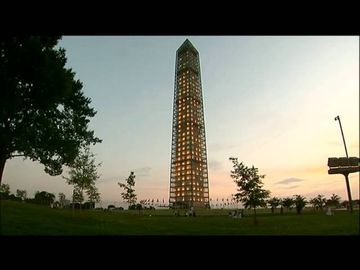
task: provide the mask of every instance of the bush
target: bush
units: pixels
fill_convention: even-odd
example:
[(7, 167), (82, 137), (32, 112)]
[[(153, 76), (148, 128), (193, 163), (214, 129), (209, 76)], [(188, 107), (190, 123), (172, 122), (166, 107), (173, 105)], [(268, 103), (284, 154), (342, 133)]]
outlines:
[(109, 210), (114, 209), (115, 209), (115, 206), (113, 205), (109, 205), (107, 209)]

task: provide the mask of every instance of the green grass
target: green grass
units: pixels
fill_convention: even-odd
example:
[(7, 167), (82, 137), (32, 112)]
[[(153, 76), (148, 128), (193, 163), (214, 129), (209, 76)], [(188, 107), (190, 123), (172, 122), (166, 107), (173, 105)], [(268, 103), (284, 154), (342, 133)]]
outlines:
[(53, 209), (43, 206), (10, 201), (1, 201), (1, 215), (0, 226), (2, 235), (359, 235), (359, 211), (357, 210), (352, 214), (346, 211), (336, 211), (334, 216), (326, 216), (324, 212), (306, 211), (299, 216), (294, 212), (273, 215), (265, 211), (259, 211), (258, 218), (258, 225), (253, 225), (253, 218), (249, 211), (243, 219), (234, 219), (228, 216), (229, 210), (199, 210), (196, 217), (175, 217), (170, 210), (143, 211), (141, 215), (136, 211), (105, 212), (89, 210), (75, 211), (68, 209)]

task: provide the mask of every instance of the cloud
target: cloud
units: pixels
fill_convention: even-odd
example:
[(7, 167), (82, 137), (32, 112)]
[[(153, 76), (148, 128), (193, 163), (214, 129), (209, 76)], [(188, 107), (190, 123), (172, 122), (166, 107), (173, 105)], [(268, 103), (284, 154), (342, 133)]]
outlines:
[(293, 186), (283, 187), (286, 189), (293, 189), (299, 187), (299, 185), (295, 185)]
[(148, 176), (150, 175), (151, 167), (142, 167), (140, 168), (134, 169), (135, 175), (138, 176)]
[(215, 160), (212, 160), (208, 162), (208, 164), (209, 168), (215, 171), (217, 171), (219, 170), (223, 167), (223, 163)]
[(277, 184), (282, 184), (287, 185), (292, 183), (305, 181), (304, 179), (296, 178), (286, 178), (288, 179), (281, 180), (277, 182), (274, 183)]
[(101, 178), (101, 176), (97, 183), (98, 183), (102, 184), (100, 183), (111, 182), (115, 182), (119, 181), (119, 177), (112, 176), (112, 177)]

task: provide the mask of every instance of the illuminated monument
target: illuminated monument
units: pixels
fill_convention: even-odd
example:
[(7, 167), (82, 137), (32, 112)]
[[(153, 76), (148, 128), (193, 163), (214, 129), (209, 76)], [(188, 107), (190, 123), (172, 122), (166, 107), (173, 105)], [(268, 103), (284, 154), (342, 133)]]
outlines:
[(171, 162), (170, 181), (170, 206), (201, 207), (207, 207), (209, 204), (209, 190), (206, 147), (204, 115), (201, 82), (199, 53), (187, 38), (176, 52), (175, 80), (174, 93), (172, 134)]

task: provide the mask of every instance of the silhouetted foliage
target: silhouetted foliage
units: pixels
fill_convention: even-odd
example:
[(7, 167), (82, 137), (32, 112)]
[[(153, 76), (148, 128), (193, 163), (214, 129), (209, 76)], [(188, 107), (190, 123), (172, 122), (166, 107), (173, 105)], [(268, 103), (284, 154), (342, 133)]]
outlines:
[(143, 206), (139, 203), (131, 205), (130, 205), (128, 209), (131, 210), (138, 210), (140, 215), (140, 211), (143, 210)]
[(79, 187), (75, 186), (73, 190), (73, 194), (72, 199), (74, 206), (77, 202), (79, 205), (81, 210), (82, 203), (84, 200), (83, 192)]
[(291, 212), (291, 210), (294, 204), (295, 203), (293, 198), (287, 197), (288, 198), (283, 198), (282, 201), (282, 206), (287, 208), (289, 212), (290, 210)]
[(85, 202), (82, 206), (83, 209), (94, 209), (95, 207), (95, 203), (93, 202)]
[(73, 202), (75, 203), (70, 203), (69, 207), (75, 209), (81, 209), (81, 204), (77, 202)]
[(281, 199), (277, 198), (278, 197), (274, 197), (272, 198), (267, 201), (268, 203), (271, 207), (272, 214), (274, 214), (274, 209), (278, 207), (281, 203)]
[(316, 209), (317, 205), (317, 199), (315, 198), (311, 198), (309, 201), (309, 202), (313, 207), (314, 211), (318, 209)]
[(90, 186), (86, 191), (87, 197), (88, 195), (89, 202), (93, 203), (95, 206), (95, 202), (96, 203), (100, 202), (100, 193), (98, 191), (97, 187), (94, 185)]
[(10, 195), (10, 188), (9, 184), (1, 184), (0, 187), (0, 199), (8, 199), (8, 198)]
[(262, 190), (263, 184), (261, 180), (265, 175), (258, 175), (258, 169), (253, 166), (250, 168), (246, 166), (241, 162), (240, 164), (237, 158), (228, 158), (233, 164), (233, 169), (231, 172), (231, 176), (234, 180), (238, 187), (238, 193), (234, 194), (237, 200), (241, 201), (244, 205), (245, 208), (253, 208), (254, 212), (254, 223), (257, 224), (256, 213), (256, 207), (261, 206), (266, 206), (266, 199), (270, 196), (270, 191), (263, 189)]
[(52, 204), (55, 200), (55, 195), (51, 193), (44, 191), (40, 191), (42, 192), (36, 191), (34, 199), (35, 199), (35, 203), (39, 204), (48, 205)]
[(131, 172), (129, 177), (126, 180), (125, 178), (126, 184), (118, 182), (118, 185), (125, 190), (121, 194), (121, 195), (124, 201), (126, 201), (129, 205), (129, 210), (131, 205), (132, 206), (136, 204), (137, 200), (137, 196), (133, 187), (135, 186), (135, 180), (134, 180), (136, 176), (135, 176), (134, 172)]
[(337, 196), (339, 195), (333, 194), (332, 195), (330, 199), (326, 201), (326, 205), (337, 208), (338, 207), (340, 206), (341, 197)]
[(327, 201), (325, 197), (323, 196), (325, 195), (318, 194), (320, 195), (316, 195), (318, 196), (314, 198), (314, 201), (317, 209), (323, 210), (323, 208), (326, 204)]
[(345, 208), (348, 208), (349, 206), (349, 201), (348, 200), (344, 200), (343, 203), (342, 201), (340, 205)]
[(64, 193), (59, 193), (58, 198), (59, 196), (59, 199), (60, 207), (64, 207), (65, 203), (65, 201), (66, 197)]
[(21, 190), (17, 189), (16, 192), (16, 197), (20, 198), (20, 200), (25, 201), (27, 197), (27, 191), (25, 190)]
[(300, 214), (303, 209), (305, 206), (307, 202), (305, 198), (306, 197), (304, 197), (300, 195), (293, 195), (295, 196), (294, 203), (296, 207), (297, 213), (298, 214)]
[(32, 36), (28, 37), (12, 37), (0, 39), (0, 87), (1, 91), (0, 102), (0, 184), (2, 179), (2, 175), (6, 160), (16, 156), (22, 156), (27, 157), (34, 161), (37, 160), (45, 166), (45, 172), (51, 175), (61, 175), (63, 165), (71, 165), (82, 146), (101, 142), (88, 127), (89, 119), (95, 115), (96, 111), (89, 106), (91, 102), (90, 98), (85, 97), (82, 90), (82, 84), (79, 80), (75, 80), (75, 73), (70, 69), (65, 68), (66, 61), (65, 50), (56, 46), (61, 37), (45, 37)]
[(17, 197), (13, 194), (10, 194), (7, 198), (8, 200), (17, 201), (21, 201), (21, 198)]

